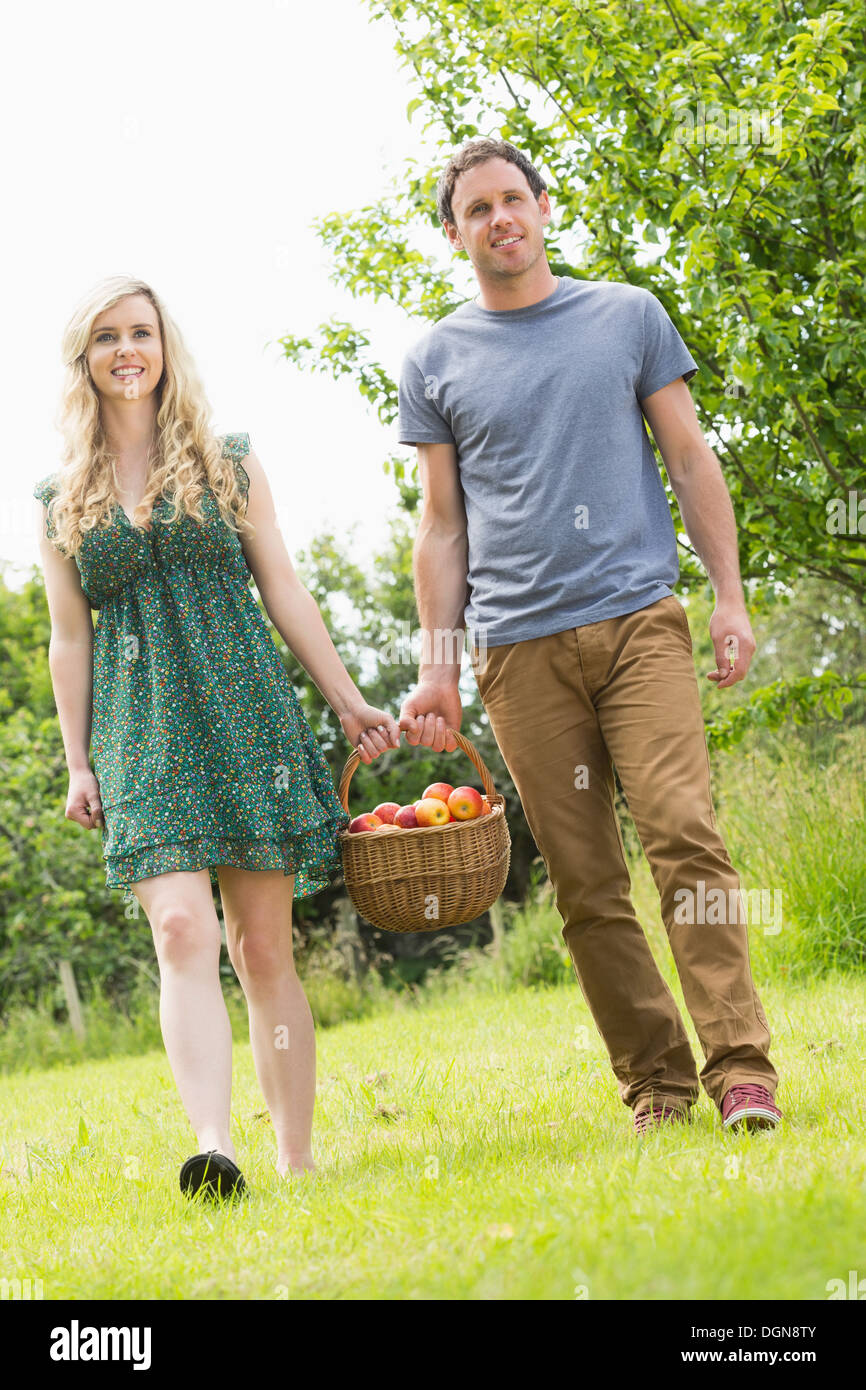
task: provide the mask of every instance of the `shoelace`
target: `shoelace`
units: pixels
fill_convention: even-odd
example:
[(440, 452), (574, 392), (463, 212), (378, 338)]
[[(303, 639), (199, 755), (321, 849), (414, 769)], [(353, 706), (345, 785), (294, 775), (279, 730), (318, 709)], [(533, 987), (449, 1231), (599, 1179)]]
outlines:
[(676, 1107), (670, 1106), (663, 1106), (643, 1111), (637, 1118), (637, 1123), (641, 1130), (645, 1129), (656, 1119), (665, 1120), (672, 1115), (677, 1116), (679, 1112)]
[(751, 1100), (773, 1103), (766, 1088), (756, 1083), (742, 1083), (731, 1086), (730, 1093), (735, 1103), (741, 1100)]

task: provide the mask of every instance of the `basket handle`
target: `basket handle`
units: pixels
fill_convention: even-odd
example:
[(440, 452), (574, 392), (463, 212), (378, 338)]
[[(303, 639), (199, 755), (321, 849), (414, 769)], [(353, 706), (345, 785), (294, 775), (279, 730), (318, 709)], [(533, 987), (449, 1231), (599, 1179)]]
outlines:
[[(496, 795), (494, 781), (486, 765), (472, 742), (457, 730), (446, 727), (446, 734), (452, 734), (461, 750), (470, 758), (481, 778), (488, 801), (493, 805), (493, 799)], [(344, 809), (348, 815), (348, 788), (355, 771), (361, 760), (360, 752), (353, 750), (346, 762), (341, 775), (338, 794)], [(411, 746), (425, 746), (420, 744)]]

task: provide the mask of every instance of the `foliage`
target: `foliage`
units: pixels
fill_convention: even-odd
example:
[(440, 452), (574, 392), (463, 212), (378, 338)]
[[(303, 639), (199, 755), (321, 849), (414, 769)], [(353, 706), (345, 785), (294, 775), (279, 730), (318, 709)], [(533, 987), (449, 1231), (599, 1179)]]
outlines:
[(728, 717), (708, 726), (706, 732), (708, 745), (712, 748), (730, 748), (758, 725), (774, 731), (790, 720), (799, 725), (823, 715), (838, 719), (854, 698), (854, 689), (866, 692), (866, 671), (854, 677), (852, 683), (845, 682), (835, 671), (826, 671), (818, 676), (807, 676), (792, 680), (778, 680), (758, 690), (750, 702), (731, 712)]
[(56, 717), (38, 717), (22, 706), (5, 720), (0, 747), (0, 1006), (11, 999), (33, 1001), (50, 989), (59, 1008), (64, 1000), (57, 971), (62, 958), (71, 962), (83, 992), (90, 981), (99, 980), (107, 989), (117, 989), (123, 980), (133, 981), (138, 968), (153, 959), (150, 931), (129, 921), (121, 894), (105, 889), (97, 831), (87, 832), (64, 816), (68, 776)]

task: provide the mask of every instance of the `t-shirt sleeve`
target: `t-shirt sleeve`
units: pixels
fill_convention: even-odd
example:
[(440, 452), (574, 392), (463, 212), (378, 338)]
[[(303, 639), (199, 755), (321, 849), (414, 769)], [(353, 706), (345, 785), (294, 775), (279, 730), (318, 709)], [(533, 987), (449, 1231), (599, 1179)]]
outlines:
[(681, 376), (688, 381), (697, 373), (698, 366), (662, 304), (652, 292), (646, 291), (643, 297), (643, 348), (641, 369), (635, 384), (635, 392), (639, 400), (651, 395)]
[(437, 383), (435, 375), (424, 373), (409, 353), (404, 359), (398, 387), (398, 412), (399, 442), (405, 444), (428, 443), (457, 443), (448, 423), (436, 405)]

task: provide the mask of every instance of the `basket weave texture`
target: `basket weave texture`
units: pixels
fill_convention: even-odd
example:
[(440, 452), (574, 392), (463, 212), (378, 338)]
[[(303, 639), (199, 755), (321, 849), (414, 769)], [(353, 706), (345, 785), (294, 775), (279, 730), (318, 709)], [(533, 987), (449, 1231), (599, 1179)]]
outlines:
[[(469, 922), (486, 911), (503, 892), (510, 861), (511, 842), (506, 818), (504, 798), (496, 792), (492, 776), (471, 741), (455, 729), (447, 729), (479, 773), (492, 813), (480, 818), (438, 826), (340, 834), (346, 889), (357, 912), (377, 929), (398, 933), (435, 931)], [(355, 750), (346, 761), (337, 793), (348, 815), (348, 784), (362, 758)]]

